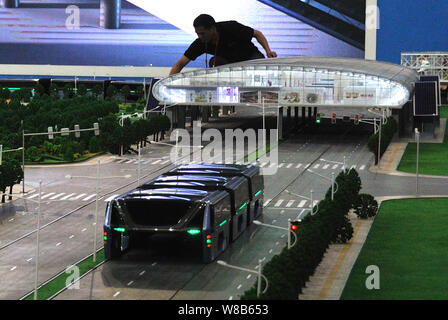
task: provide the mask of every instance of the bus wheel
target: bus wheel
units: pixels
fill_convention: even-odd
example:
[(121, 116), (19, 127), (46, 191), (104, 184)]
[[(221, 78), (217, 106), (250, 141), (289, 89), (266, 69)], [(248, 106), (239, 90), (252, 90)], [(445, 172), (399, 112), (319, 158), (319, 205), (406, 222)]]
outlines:
[(122, 253), (121, 250), (121, 234), (117, 235), (114, 235), (111, 244), (111, 248), (110, 252), (111, 254), (111, 259), (116, 259), (120, 257)]
[(254, 210), (255, 211), (254, 213), (254, 217), (258, 217), (257, 218), (261, 216), (263, 212), (263, 205), (262, 207), (261, 202), (262, 201), (258, 200), (257, 199)]

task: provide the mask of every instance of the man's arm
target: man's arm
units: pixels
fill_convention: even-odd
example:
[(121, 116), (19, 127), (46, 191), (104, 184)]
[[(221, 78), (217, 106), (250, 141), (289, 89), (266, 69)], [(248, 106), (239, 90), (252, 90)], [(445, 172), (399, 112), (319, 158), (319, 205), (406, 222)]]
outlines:
[(275, 51), (271, 51), (267, 40), (263, 34), (263, 33), (259, 31), (254, 29), (254, 36), (256, 39), (264, 49), (268, 58), (272, 58), (277, 57), (277, 55)]
[(190, 61), (191, 60), (184, 55), (182, 55), (182, 56), (173, 66), (170, 71), (169, 75), (175, 74), (180, 72)]

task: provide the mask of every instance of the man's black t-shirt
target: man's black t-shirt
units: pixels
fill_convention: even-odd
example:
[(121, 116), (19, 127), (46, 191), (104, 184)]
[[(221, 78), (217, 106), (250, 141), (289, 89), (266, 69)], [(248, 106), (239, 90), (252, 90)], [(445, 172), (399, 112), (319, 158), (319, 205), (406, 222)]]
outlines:
[(241, 24), (235, 21), (216, 22), (216, 28), (219, 35), (218, 44), (216, 49), (216, 43), (203, 43), (199, 38), (195, 40), (185, 52), (184, 55), (188, 58), (193, 61), (202, 54), (206, 53), (218, 56), (226, 59), (229, 63), (243, 61), (251, 59), (256, 53), (262, 55), (258, 48), (253, 44), (251, 40), (254, 34), (254, 29), (250, 27)]

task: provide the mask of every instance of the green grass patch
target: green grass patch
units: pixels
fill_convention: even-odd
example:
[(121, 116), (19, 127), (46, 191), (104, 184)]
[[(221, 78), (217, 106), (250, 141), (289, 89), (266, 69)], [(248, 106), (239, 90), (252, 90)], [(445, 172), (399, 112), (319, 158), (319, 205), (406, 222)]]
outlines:
[[(435, 175), (448, 176), (448, 130), (445, 130), (443, 143), (424, 143), (420, 142), (419, 147), (419, 173), (422, 174)], [(414, 142), (408, 144), (398, 167), (396, 170), (411, 173), (416, 173), (417, 144)], [(441, 106), (441, 118), (448, 118), (448, 106)]]
[(37, 162), (35, 162), (25, 161), (25, 165), (32, 165), (53, 164), (66, 164), (82, 162), (88, 160), (101, 154), (105, 152), (99, 152), (97, 153), (90, 153), (83, 155), (79, 156), (76, 160), (72, 161), (72, 162), (64, 160), (63, 157), (60, 157), (46, 154), (43, 156), (44, 160)]
[[(448, 198), (432, 198), (430, 199), (412, 199), (392, 200), (383, 202), (371, 228), (365, 243), (354, 266), (341, 296), (341, 300), (412, 300), (417, 299), (436, 300), (448, 298), (448, 236), (447, 232), (448, 224)], [(371, 265), (379, 267), (380, 279), (380, 289), (367, 289), (366, 282), (371, 273), (366, 273), (366, 268)]]
[[(73, 272), (66, 273), (64, 272), (37, 290), (39, 291), (37, 296), (38, 300), (47, 300), (55, 294), (61, 290), (66, 287), (67, 278), (72, 277), (73, 279)], [(80, 277), (100, 264), (104, 261), (104, 249), (102, 249), (96, 253), (96, 263), (93, 262), (93, 255), (88, 257), (75, 265), (79, 268), (79, 275)], [(24, 298), (23, 300), (34, 300), (34, 292)]]

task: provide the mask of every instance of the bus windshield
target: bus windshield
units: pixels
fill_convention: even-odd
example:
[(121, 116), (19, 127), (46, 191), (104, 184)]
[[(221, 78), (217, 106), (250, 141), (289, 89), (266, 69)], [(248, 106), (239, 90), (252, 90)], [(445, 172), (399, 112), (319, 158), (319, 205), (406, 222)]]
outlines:
[(177, 224), (189, 213), (193, 206), (192, 202), (187, 201), (157, 200), (135, 199), (126, 201), (126, 207), (132, 221), (136, 224), (146, 226), (172, 226)]

